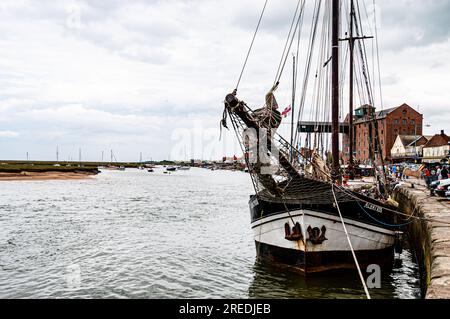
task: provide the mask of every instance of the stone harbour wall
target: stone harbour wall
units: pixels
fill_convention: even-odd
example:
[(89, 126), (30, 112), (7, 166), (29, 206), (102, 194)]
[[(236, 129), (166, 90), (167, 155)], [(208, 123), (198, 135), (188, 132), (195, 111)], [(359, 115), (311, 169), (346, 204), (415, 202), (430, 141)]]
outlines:
[(414, 185), (414, 189), (410, 184), (406, 184), (395, 190), (394, 198), (400, 205), (400, 210), (406, 214), (413, 215), (427, 220), (423, 220), (415, 219), (408, 227), (408, 235), (410, 244), (416, 253), (417, 259), (421, 273), (422, 295), (427, 299), (450, 299), (450, 201), (442, 198), (435, 197), (431, 197), (429, 192), (425, 187), (418, 185)]

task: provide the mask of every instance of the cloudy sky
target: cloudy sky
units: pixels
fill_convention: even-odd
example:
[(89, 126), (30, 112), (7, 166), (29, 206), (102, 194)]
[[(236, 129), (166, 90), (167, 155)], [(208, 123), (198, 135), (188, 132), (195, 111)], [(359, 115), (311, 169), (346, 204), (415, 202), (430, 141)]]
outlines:
[[(223, 97), (234, 88), (264, 0), (168, 0), (162, 1), (140, 0), (130, 1), (108, 0), (61, 1), (45, 0), (1, 0), (0, 6), (0, 159), (24, 159), (28, 151), (31, 159), (54, 160), (57, 144), (60, 151), (60, 159), (78, 159), (78, 151), (81, 147), (83, 160), (100, 160), (104, 150), (106, 159), (112, 148), (118, 161), (137, 161), (141, 151), (145, 159), (182, 159), (192, 157), (210, 159), (235, 152), (232, 133), (227, 131), (219, 144), (219, 122), (223, 108)], [(375, 6), (378, 20), (384, 108), (394, 107), (406, 102), (424, 113), (428, 134), (444, 129), (450, 132), (450, 85), (450, 0), (377, 0)], [(269, 0), (265, 17), (239, 91), (241, 97), (253, 105), (260, 105), (273, 80), (297, 0)], [(285, 80), (280, 88), (279, 103), (288, 106), (290, 82)], [(373, 0), (366, 0), (366, 6), (372, 6)]]

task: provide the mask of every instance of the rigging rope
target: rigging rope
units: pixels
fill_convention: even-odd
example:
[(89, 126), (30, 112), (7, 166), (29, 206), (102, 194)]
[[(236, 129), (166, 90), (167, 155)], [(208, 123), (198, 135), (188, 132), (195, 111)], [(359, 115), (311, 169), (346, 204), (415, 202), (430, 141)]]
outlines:
[(251, 44), (247, 53), (245, 61), (239, 77), (238, 81), (236, 85), (235, 91), (237, 92), (241, 80), (248, 61), (249, 56), (251, 52), (254, 42), (260, 26), (268, 1), (269, 0), (266, 0), (263, 7), (257, 26), (251, 42)]
[(334, 185), (332, 183), (332, 191), (334, 199), (336, 203), (336, 205), (342, 224), (345, 233), (352, 253), (359, 275), (361, 282), (364, 288), (364, 289), (367, 299), (371, 299), (366, 283), (362, 274), (361, 269), (359, 264), (355, 253), (346, 227), (339, 205), (334, 189)]
[[(274, 82), (274, 86), (275, 84), (275, 83), (279, 82), (279, 78), (280, 70), (284, 60), (285, 55), (288, 56), (288, 52), (287, 54), (286, 51), (289, 41), (292, 31), (292, 29), (296, 20), (297, 15), (301, 0), (297, 1), (297, 5), (294, 14), (286, 40), (278, 68), (276, 74)], [(294, 35), (295, 37), (295, 33), (294, 31)]]
[(382, 89), (381, 85), (382, 79), (381, 81), (381, 76), (380, 57), (379, 50), (378, 33), (378, 29), (376, 15), (377, 15), (376, 8), (376, 2), (377, 1), (373, 0), (374, 14), (373, 12), (374, 18), (374, 23), (376, 46), (376, 50), (378, 69), (379, 82), (380, 100), (380, 105), (382, 110), (384, 109), (384, 105)]
[[(287, 60), (289, 56), (290, 51), (297, 32), (297, 29), (299, 29), (300, 24), (303, 20), (303, 16), (304, 8), (306, 1), (303, 1), (303, 2), (295, 27), (294, 31), (291, 38), (288, 34), (288, 36), (289, 46), (286, 53), (282, 58), (282, 65), (280, 65), (279, 67), (279, 71), (277, 72), (277, 76), (274, 83), (278, 83), (281, 79)], [(294, 19), (293, 23), (295, 21), (295, 17), (294, 15)], [(290, 42), (289, 40), (290, 37)], [(281, 66), (281, 70), (280, 67), (280, 66)]]
[[(313, 53), (314, 49), (317, 32), (317, 28), (319, 21), (319, 15), (321, 10), (322, 0), (316, 0), (315, 3), (313, 17), (313, 22), (311, 27), (310, 36), (310, 41), (308, 46), (307, 61), (305, 65), (305, 69), (304, 73), (303, 82), (302, 93), (299, 104), (298, 119), (299, 123), (303, 113), (306, 97), (308, 85), (308, 79), (310, 74), (312, 58)], [(296, 146), (299, 139), (298, 136), (298, 130), (296, 130), (295, 139), (294, 139)]]

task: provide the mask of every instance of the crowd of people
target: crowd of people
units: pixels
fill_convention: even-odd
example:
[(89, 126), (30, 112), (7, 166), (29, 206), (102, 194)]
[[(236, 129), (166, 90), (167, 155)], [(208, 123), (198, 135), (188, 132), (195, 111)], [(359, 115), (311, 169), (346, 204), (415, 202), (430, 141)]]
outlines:
[[(427, 185), (430, 185), (433, 181), (444, 180), (448, 179), (450, 174), (450, 170), (448, 165), (430, 165), (425, 167), (421, 171), (421, 176), (425, 181)], [(389, 176), (395, 180), (403, 180), (408, 179), (408, 176), (404, 174), (405, 172), (405, 166), (397, 164), (398, 165), (393, 165), (389, 166)]]
[(442, 166), (430, 167), (425, 168), (422, 173), (423, 177), (425, 181), (428, 186), (433, 182), (439, 180), (445, 180), (449, 178), (449, 168), (446, 164)]

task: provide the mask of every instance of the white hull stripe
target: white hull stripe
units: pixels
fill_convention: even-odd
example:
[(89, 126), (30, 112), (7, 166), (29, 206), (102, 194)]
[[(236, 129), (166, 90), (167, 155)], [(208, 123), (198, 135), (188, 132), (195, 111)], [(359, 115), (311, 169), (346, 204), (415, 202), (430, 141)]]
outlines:
[[(256, 221), (251, 224), (252, 229), (261, 225), (269, 223), (273, 221), (293, 217), (291, 218), (298, 217), (307, 216), (319, 218), (341, 223), (340, 217), (328, 214), (307, 210), (299, 211), (292, 211), (288, 213), (280, 213), (268, 216), (263, 218)], [(345, 224), (379, 233), (386, 235), (394, 236), (395, 232), (390, 230), (360, 222), (350, 219), (344, 219)]]
[[(295, 250), (298, 251), (307, 251), (308, 253), (327, 252), (350, 252), (349, 247), (344, 230), (340, 221), (336, 221), (318, 216), (313, 216), (313, 211), (311, 214), (297, 215), (293, 217), (294, 221), (299, 223), (304, 240), (295, 241), (287, 240), (285, 234), (285, 224), (288, 223), (291, 227), (292, 223), (291, 218), (286, 214), (284, 218), (273, 219), (265, 223), (259, 222), (257, 226), (253, 227), (254, 238), (256, 242), (263, 243), (275, 247)], [(395, 241), (395, 232), (387, 234), (358, 226), (346, 224), (355, 251), (378, 251), (392, 247)], [(307, 228), (311, 226), (319, 229), (319, 230), (326, 239), (322, 242), (316, 244), (310, 241), (311, 234), (309, 234)], [(321, 227), (325, 227), (323, 231)]]

